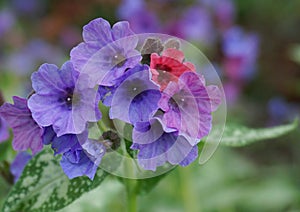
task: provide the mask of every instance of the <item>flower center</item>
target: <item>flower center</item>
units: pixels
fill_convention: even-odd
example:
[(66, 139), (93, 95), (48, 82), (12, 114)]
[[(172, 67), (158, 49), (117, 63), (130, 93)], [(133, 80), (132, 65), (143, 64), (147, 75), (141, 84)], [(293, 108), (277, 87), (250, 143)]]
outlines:
[(123, 66), (124, 65), (126, 61), (126, 57), (120, 53), (116, 53), (118, 54), (114, 55), (112, 61), (113, 59), (113, 65), (119, 67)]

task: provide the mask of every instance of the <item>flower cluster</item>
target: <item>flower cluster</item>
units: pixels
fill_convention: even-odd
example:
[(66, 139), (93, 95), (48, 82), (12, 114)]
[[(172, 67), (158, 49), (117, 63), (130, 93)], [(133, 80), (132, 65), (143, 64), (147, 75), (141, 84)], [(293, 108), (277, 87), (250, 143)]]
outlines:
[[(27, 100), (19, 97), (14, 97), (14, 104), (5, 103), (0, 109), (0, 116), (4, 118), (12, 129), (14, 136), (13, 145), (15, 150), (23, 151), (30, 148), (34, 154), (40, 151), (44, 145), (51, 145), (55, 155), (62, 154), (61, 167), (69, 178), (85, 175), (92, 179), (94, 178), (97, 168), (105, 154), (118, 149), (120, 141), (124, 141), (114, 128), (101, 127), (102, 136), (96, 139), (89, 138), (89, 127), (93, 122), (101, 126), (105, 125), (104, 116), (112, 120), (119, 120), (132, 126), (132, 144), (130, 148), (137, 153), (137, 160), (142, 169), (155, 171), (157, 167), (167, 164), (186, 166), (196, 159), (198, 155), (198, 149), (197, 145), (204, 137), (208, 135), (212, 127), (212, 112), (216, 110), (221, 102), (221, 93), (218, 87), (213, 85), (207, 86), (204, 77), (196, 72), (197, 67), (185, 60), (184, 52), (180, 51), (180, 44), (178, 40), (164, 41), (152, 36), (143, 40), (131, 31), (128, 21), (119, 22), (112, 26), (104, 19), (99, 18), (92, 21), (83, 28), (83, 41), (70, 52), (71, 59), (60, 68), (51, 64), (44, 64), (31, 77), (34, 92)], [(101, 114), (99, 104), (107, 106), (109, 114)], [(158, 44), (155, 48), (148, 48), (150, 42)]]

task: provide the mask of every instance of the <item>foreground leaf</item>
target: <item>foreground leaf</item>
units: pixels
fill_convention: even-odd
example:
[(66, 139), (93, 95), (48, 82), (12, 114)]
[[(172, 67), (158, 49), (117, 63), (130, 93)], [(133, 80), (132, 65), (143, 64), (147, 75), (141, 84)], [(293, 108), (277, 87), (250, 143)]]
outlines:
[(59, 164), (59, 158), (53, 156), (53, 152), (47, 149), (42, 151), (29, 162), (25, 168), (19, 180), (12, 189), (4, 205), (3, 210), (5, 212), (23, 211), (28, 212), (41, 212), (45, 211), (46, 212), (55, 211), (65, 207), (77, 199), (83, 194), (99, 186), (108, 174), (102, 170), (99, 169), (93, 181), (86, 177), (81, 177), (70, 180), (67, 177), (63, 172)]
[(276, 138), (286, 134), (294, 130), (298, 127), (298, 120), (295, 120), (293, 123), (269, 128), (257, 129), (253, 129), (242, 126), (232, 125), (227, 125), (225, 128), (223, 136), (221, 140), (221, 145), (235, 147), (245, 146), (259, 141)]

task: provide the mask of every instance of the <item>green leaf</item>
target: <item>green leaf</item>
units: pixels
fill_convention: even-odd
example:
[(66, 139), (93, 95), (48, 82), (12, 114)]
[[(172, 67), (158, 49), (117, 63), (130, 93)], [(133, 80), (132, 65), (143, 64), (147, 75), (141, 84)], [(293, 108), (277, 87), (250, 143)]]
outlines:
[(108, 174), (100, 169), (98, 171), (93, 181), (86, 177), (79, 177), (72, 180), (69, 180), (62, 170), (59, 164), (59, 157), (54, 157), (52, 150), (46, 149), (41, 152), (30, 161), (25, 168), (18, 182), (13, 187), (4, 204), (3, 211), (6, 212), (24, 211), (37, 212), (44, 212), (55, 211), (65, 207), (77, 199), (83, 194), (99, 186)]
[(298, 120), (295, 120), (293, 123), (269, 128), (257, 129), (253, 129), (242, 126), (232, 125), (227, 125), (225, 128), (223, 136), (221, 140), (221, 145), (235, 147), (239, 147), (248, 145), (259, 141), (276, 138), (286, 134), (294, 130), (298, 127)]

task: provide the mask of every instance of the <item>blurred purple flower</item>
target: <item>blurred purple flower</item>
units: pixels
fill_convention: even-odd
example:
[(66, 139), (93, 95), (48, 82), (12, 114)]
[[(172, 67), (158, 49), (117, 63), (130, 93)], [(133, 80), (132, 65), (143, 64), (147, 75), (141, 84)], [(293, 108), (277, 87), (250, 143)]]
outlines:
[(122, 0), (122, 2), (117, 11), (118, 16), (124, 19), (127, 19), (133, 16), (131, 15), (133, 14), (141, 9), (146, 7), (146, 4), (144, 0)]
[(25, 0), (27, 1), (21, 0), (11, 0), (10, 3), (13, 8), (17, 13), (18, 14), (33, 16), (41, 13), (45, 7), (46, 3), (44, 0)]
[(65, 57), (61, 50), (49, 44), (42, 40), (35, 39), (32, 40), (26, 45), (20, 49), (16, 52), (12, 53), (7, 59), (6, 57), (5, 65), (7, 69), (14, 72), (22, 75), (26, 75), (31, 73), (36, 70), (38, 66), (47, 61), (47, 62), (55, 64), (61, 64)]
[(221, 102), (221, 94), (219, 88), (216, 86), (205, 86), (205, 79), (193, 72), (185, 72), (179, 77), (178, 83), (170, 82), (163, 94), (158, 104), (161, 109), (165, 112), (161, 119), (163, 124), (169, 128), (177, 130), (179, 134), (183, 136), (193, 145), (197, 144), (200, 140), (210, 132), (212, 124), (212, 117), (211, 112), (215, 111)]
[(212, 42), (215, 38), (215, 33), (213, 29), (212, 22), (210, 15), (206, 9), (198, 6), (196, 7), (191, 7), (186, 9), (180, 19), (176, 21), (171, 23), (167, 28), (168, 28), (167, 33), (185, 39), (200, 42), (205, 45), (208, 45), (212, 43)]
[(87, 73), (90, 77), (90, 87), (97, 84), (107, 86), (111, 86), (115, 84), (115, 80), (122, 76), (127, 68), (132, 68), (140, 62), (142, 58), (139, 51), (135, 50), (138, 42), (138, 38), (133, 36), (134, 34), (129, 27), (129, 22), (118, 22), (111, 28), (110, 23), (101, 18), (99, 18), (92, 21), (83, 28), (83, 36), (84, 42), (71, 50), (71, 61), (73, 62), (75, 69), (82, 73)]
[(225, 56), (224, 60), (223, 67), (228, 78), (235, 81), (246, 81), (252, 79), (255, 73), (256, 69), (256, 62), (258, 54), (258, 50), (259, 40), (257, 34), (246, 34), (242, 29), (238, 27), (234, 27), (225, 32), (223, 39), (223, 44), (222, 48)]
[(31, 97), (28, 102), (29, 107), (32, 112), (32, 115), (39, 125), (45, 127), (52, 125), (58, 137), (65, 134), (77, 134), (81, 133), (85, 130), (87, 121), (96, 122), (101, 118), (101, 114), (98, 108), (98, 98), (97, 91), (92, 88), (87, 88), (88, 77), (85, 75), (81, 75), (76, 71), (75, 71), (71, 62), (66, 62), (60, 70), (57, 66), (49, 64), (45, 64), (40, 67), (38, 71), (32, 74), (32, 85), (35, 92)]
[(32, 115), (27, 105), (27, 100), (19, 97), (13, 97), (14, 105), (7, 103), (0, 107), (0, 116), (4, 118), (12, 129), (14, 137), (12, 142), (13, 148), (17, 151), (23, 151), (29, 148), (31, 149), (33, 154), (37, 153), (41, 150), (43, 146), (42, 141), (43, 129), (33, 120)]
[(268, 110), (271, 120), (270, 119), (270, 124), (274, 125), (281, 124), (286, 121), (292, 121), (298, 115), (299, 117), (300, 113), (300, 106), (287, 102), (284, 98), (280, 97), (275, 97), (270, 100), (268, 104)]
[(9, 130), (6, 122), (1, 116), (0, 119), (0, 143), (6, 141), (9, 137)]
[(6, 9), (5, 9), (0, 11), (0, 37), (1, 39), (4, 35), (6, 33), (12, 28), (15, 23), (15, 17), (13, 13), (10, 10)]
[(157, 33), (162, 31), (161, 26), (157, 17), (156, 14), (146, 9), (141, 8), (141, 9), (135, 11), (126, 19), (130, 24), (131, 27), (135, 33)]
[(241, 85), (240, 85), (235, 82), (228, 82), (223, 85), (223, 86), (226, 98), (226, 102), (228, 106), (230, 106), (234, 105), (237, 101), (240, 95), (242, 89)]
[(189, 141), (183, 136), (178, 136), (178, 132), (165, 132), (161, 123), (156, 119), (151, 119), (151, 127), (146, 131), (142, 132), (135, 129), (133, 131), (133, 143), (131, 147), (132, 149), (139, 150), (137, 157), (140, 166), (145, 169), (155, 171), (157, 167), (162, 165), (168, 162), (173, 165), (187, 166), (197, 158), (198, 154), (198, 149), (197, 145), (191, 145)]
[(221, 30), (224, 30), (230, 27), (231, 27), (234, 22), (235, 14), (235, 6), (233, 1), (231, 0), (199, 0), (199, 3), (207, 7), (207, 8), (212, 10), (213, 14), (216, 18), (216, 20), (218, 24), (221, 28)]
[(10, 170), (11, 172), (14, 177), (14, 183), (16, 183), (21, 175), (26, 165), (32, 157), (29, 153), (25, 152), (19, 152), (12, 163), (11, 162)]

